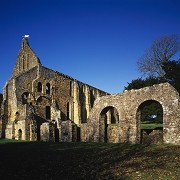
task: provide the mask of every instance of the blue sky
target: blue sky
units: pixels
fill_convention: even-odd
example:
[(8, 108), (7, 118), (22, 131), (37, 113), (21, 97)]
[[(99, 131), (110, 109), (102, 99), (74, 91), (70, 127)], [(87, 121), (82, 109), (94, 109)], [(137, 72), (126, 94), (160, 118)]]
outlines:
[(54, 70), (61, 72), (81, 81), (101, 89), (110, 93), (121, 93), (128, 82), (142, 76), (137, 70), (136, 61), (140, 57), (156, 38), (169, 34), (180, 33), (180, 0), (0, 0), (0, 93), (5, 83), (11, 76), (12, 71), (15, 64), (20, 47), (23, 35), (30, 34), (29, 42), (32, 48), (41, 61), (43, 65)]

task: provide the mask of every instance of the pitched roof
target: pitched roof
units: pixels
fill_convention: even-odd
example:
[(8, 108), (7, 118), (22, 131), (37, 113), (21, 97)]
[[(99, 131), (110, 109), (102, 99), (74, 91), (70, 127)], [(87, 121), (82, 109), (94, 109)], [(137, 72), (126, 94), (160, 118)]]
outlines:
[(18, 55), (15, 66), (13, 70), (12, 77), (15, 77), (27, 71), (36, 66), (41, 65), (41, 63), (39, 59), (33, 51), (30, 46), (26, 37), (25, 36), (22, 40), (21, 48)]

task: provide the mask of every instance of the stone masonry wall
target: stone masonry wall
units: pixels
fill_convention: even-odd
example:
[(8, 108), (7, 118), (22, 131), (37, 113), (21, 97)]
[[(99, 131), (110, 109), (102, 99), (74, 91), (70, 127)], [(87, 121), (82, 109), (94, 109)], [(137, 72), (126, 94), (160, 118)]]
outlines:
[[(99, 98), (95, 101), (95, 104), (90, 114), (87, 124), (88, 129), (87, 130), (87, 139), (90, 141), (100, 142), (100, 136), (104, 136), (104, 132), (101, 131), (101, 126), (105, 126), (100, 120), (100, 114), (104, 108), (111, 106), (116, 108), (118, 112), (119, 116), (119, 123), (125, 130), (122, 131), (122, 135), (124, 133), (124, 137), (127, 136), (129, 141), (133, 143), (140, 143), (140, 120), (138, 117), (138, 109), (140, 105), (144, 102), (149, 100), (153, 100), (157, 101), (162, 105), (163, 111), (163, 142), (165, 143), (180, 144), (180, 136), (179, 132), (180, 132), (179, 126), (180, 118), (180, 101), (178, 92), (168, 83), (164, 83), (162, 84), (156, 85), (149, 87), (147, 87), (137, 90), (126, 91), (123, 93), (106, 96)], [(123, 137), (119, 142), (124, 141)]]

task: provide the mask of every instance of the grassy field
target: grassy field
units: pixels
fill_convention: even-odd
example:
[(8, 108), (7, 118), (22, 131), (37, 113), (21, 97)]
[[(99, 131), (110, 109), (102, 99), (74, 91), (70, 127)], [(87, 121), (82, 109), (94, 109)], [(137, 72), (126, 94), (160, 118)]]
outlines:
[(67, 179), (131, 179), (137, 179), (154, 180), (158, 179), (171, 180), (179, 179), (180, 175), (180, 153), (180, 146), (166, 145), (143, 145), (121, 144), (99, 143), (53, 143), (31, 142), (27, 142), (1, 139), (0, 142), (0, 178), (1, 180), (6, 179), (6, 180), (13, 179), (30, 179), (34, 180), (39, 179), (60, 179), (58, 180)]

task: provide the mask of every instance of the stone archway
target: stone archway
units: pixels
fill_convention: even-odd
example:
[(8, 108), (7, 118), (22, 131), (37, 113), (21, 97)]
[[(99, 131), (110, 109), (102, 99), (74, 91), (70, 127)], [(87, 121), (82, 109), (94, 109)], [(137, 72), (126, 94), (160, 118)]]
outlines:
[[(105, 96), (99, 98), (95, 101), (94, 106), (91, 111), (87, 123), (87, 140), (90, 141), (100, 142), (104, 142), (105, 138), (105, 132), (106, 112), (112, 107), (116, 107), (118, 110), (120, 122), (119, 127), (113, 129), (117, 140), (112, 142), (120, 142), (127, 141), (133, 143), (140, 143), (140, 124), (139, 120), (140, 112), (141, 107), (143, 107), (143, 103), (147, 101), (154, 101), (158, 102), (161, 106), (163, 110), (163, 143), (180, 144), (179, 132), (180, 132), (179, 128), (180, 114), (180, 101), (179, 94), (171, 85), (167, 83), (162, 83), (164, 84), (160, 84), (135, 90), (126, 91), (122, 93)], [(119, 141), (117, 136), (119, 132)], [(107, 130), (108, 133), (108, 127)]]
[(22, 130), (20, 128), (18, 131), (18, 140), (22, 140)]
[(109, 107), (105, 107), (101, 112), (99, 118), (99, 141), (102, 142), (108, 142), (109, 130), (109, 125), (112, 124), (119, 124), (119, 116), (118, 112), (116, 108), (112, 106), (107, 106)]
[(137, 136), (139, 140), (140, 143), (147, 144), (151, 143), (155, 144), (159, 143), (163, 143), (163, 108), (161, 104), (157, 101), (153, 100), (146, 100), (140, 104), (137, 110), (136, 118), (137, 122), (137, 134), (138, 132)]

